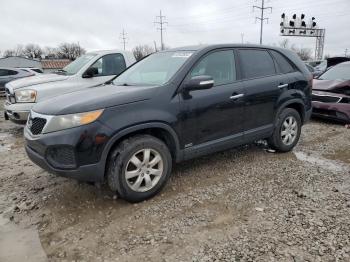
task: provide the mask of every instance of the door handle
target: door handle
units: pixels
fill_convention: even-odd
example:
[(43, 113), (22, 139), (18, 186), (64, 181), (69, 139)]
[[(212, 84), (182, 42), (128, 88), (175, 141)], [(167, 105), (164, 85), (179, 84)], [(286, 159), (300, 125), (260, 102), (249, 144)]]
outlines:
[(229, 96), (231, 97), (229, 98), (235, 100), (244, 96), (244, 94), (238, 94), (236, 95)]
[(289, 84), (281, 84), (277, 86), (279, 87), (277, 88), (281, 89), (289, 86), (287, 85)]

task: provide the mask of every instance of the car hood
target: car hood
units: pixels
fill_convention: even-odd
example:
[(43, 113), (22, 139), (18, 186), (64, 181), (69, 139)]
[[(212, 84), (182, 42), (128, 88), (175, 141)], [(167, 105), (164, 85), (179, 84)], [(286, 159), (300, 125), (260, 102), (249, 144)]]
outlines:
[(51, 74), (39, 74), (41, 75), (37, 75), (23, 78), (12, 81), (7, 84), (7, 87), (14, 90), (21, 88), (27, 87), (40, 84), (54, 82), (66, 80), (70, 77), (65, 75)]
[(41, 114), (52, 115), (62, 115), (82, 112), (86, 112), (95, 110), (105, 108), (137, 102), (148, 100), (153, 96), (156, 87), (146, 86), (118, 86), (110, 84), (111, 85), (105, 85), (89, 88), (72, 93), (62, 95), (55, 98), (49, 99), (39, 103), (33, 107), (33, 111)]
[(350, 80), (324, 80), (314, 79), (313, 84), (313, 89), (316, 90), (329, 91), (338, 89), (344, 87), (348, 87), (350, 90)]

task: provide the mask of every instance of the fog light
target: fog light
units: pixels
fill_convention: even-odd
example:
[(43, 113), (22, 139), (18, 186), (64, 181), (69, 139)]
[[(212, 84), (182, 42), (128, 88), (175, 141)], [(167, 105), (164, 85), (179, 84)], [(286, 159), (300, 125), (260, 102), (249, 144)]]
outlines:
[(55, 168), (62, 169), (71, 169), (76, 167), (76, 160), (74, 148), (70, 146), (54, 146), (48, 148), (46, 154), (46, 158), (50, 165), (51, 165)]

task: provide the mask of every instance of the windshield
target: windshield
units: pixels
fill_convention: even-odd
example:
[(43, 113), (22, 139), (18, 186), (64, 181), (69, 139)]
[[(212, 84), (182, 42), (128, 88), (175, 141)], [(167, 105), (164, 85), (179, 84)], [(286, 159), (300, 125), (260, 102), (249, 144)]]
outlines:
[(147, 57), (128, 69), (114, 80), (112, 84), (119, 85), (162, 85), (169, 81), (170, 79), (193, 53), (193, 51), (171, 51), (165, 52), (155, 53)]
[(97, 55), (95, 54), (87, 54), (77, 58), (77, 59), (69, 64), (61, 70), (60, 71), (59, 73), (62, 72), (65, 74), (70, 75), (74, 75), (93, 58)]
[(320, 76), (319, 79), (324, 80), (350, 80), (350, 66), (349, 64), (347, 65), (342, 65), (336, 66), (330, 69)]

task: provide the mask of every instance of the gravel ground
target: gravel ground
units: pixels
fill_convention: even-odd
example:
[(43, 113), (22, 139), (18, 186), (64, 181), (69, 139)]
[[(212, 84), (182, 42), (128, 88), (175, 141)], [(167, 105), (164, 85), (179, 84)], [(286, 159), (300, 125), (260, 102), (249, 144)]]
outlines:
[(117, 198), (105, 186), (101, 188), (48, 174), (30, 162), (25, 154), (21, 128), (7, 121), (0, 115), (0, 216), (10, 220), (10, 224), (24, 230), (33, 229), (38, 233), (41, 244), (49, 261), (294, 261), (350, 261), (350, 131), (343, 126), (314, 120), (304, 127), (300, 142), (293, 152), (284, 154), (268, 153), (261, 142), (176, 165), (171, 179), (165, 189), (155, 198), (139, 204), (130, 204)]

